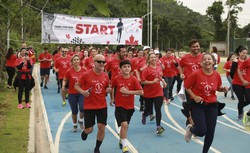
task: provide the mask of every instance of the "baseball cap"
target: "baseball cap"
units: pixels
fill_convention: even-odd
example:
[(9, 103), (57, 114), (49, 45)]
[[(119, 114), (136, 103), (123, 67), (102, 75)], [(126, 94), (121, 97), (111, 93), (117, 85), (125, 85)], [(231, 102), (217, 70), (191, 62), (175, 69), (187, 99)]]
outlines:
[(150, 47), (149, 46), (145, 46), (144, 45), (143, 50), (150, 49)]
[(160, 54), (159, 50), (154, 50), (155, 55), (156, 54)]

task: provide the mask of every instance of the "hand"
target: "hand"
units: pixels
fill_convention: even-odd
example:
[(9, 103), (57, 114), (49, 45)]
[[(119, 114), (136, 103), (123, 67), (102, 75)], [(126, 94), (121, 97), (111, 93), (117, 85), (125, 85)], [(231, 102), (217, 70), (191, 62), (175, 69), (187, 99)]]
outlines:
[(112, 89), (110, 86), (107, 88), (106, 87), (106, 92), (109, 93), (113, 90)]
[(128, 94), (129, 90), (125, 87), (121, 87), (123, 88), (120, 88), (120, 92), (124, 94)]
[(248, 81), (244, 80), (242, 81), (243, 85), (244, 86), (248, 86), (250, 83)]
[(200, 97), (198, 96), (196, 96), (195, 95), (194, 100), (196, 103), (199, 103), (204, 100)]
[(89, 97), (90, 93), (88, 90), (84, 90), (86, 91), (82, 91), (82, 93), (84, 96), (85, 97)]
[(159, 82), (159, 78), (155, 78), (153, 81), (153, 84)]
[(114, 99), (111, 99), (110, 104), (110, 106), (114, 106), (114, 102), (115, 103)]
[(180, 77), (183, 81), (185, 77), (185, 75), (183, 74), (181, 74)]

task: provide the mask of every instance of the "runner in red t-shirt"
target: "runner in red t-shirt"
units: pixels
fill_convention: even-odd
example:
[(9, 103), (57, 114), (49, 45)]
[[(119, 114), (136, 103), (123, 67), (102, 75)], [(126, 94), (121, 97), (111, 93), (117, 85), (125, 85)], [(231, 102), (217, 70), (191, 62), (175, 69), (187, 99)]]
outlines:
[(84, 96), (77, 91), (75, 90), (74, 86), (75, 84), (84, 73), (86, 70), (86, 68), (80, 66), (80, 59), (79, 55), (75, 54), (76, 55), (73, 55), (71, 59), (71, 63), (72, 67), (69, 69), (67, 71), (64, 76), (62, 87), (62, 89), (65, 93), (66, 88), (65, 87), (67, 83), (68, 82), (69, 82), (68, 93), (68, 101), (70, 105), (72, 113), (73, 127), (72, 132), (77, 132), (77, 119), (78, 109), (80, 112), (79, 118), (78, 122), (80, 126), (80, 127), (83, 131), (83, 114)]
[(25, 48), (21, 48), (20, 53), (20, 57), (16, 60), (15, 64), (17, 69), (18, 69), (17, 75), (18, 83), (18, 107), (19, 109), (23, 109), (24, 108), (22, 104), (22, 100), (23, 92), (25, 92), (25, 98), (26, 108), (31, 108), (29, 102), (30, 89), (30, 85), (32, 77), (30, 69), (31, 69), (33, 64), (31, 59), (29, 58), (27, 50)]
[(89, 69), (93, 69), (94, 67), (94, 59), (93, 61), (94, 58), (98, 53), (96, 49), (97, 48), (92, 47), (90, 50), (90, 55), (85, 61), (85, 66), (89, 71)]
[(232, 70), (233, 67), (234, 69), (234, 65), (236, 65), (236, 69), (233, 76), (233, 78), (232, 85), (235, 93), (238, 99), (238, 106), (237, 104), (238, 112), (238, 119), (241, 120), (242, 120), (243, 116), (243, 111), (244, 107), (248, 105), (250, 101), (250, 100), (248, 97), (247, 90), (245, 86), (247, 84), (243, 85), (244, 80), (242, 83), (243, 78), (245, 78), (249, 77), (248, 73), (246, 73), (247, 71), (248, 70), (243, 68), (247, 68), (246, 65), (241, 66), (243, 63), (247, 58), (247, 54), (248, 52), (246, 48), (242, 46), (239, 46), (236, 50), (235, 52), (238, 57), (236, 57), (233, 61), (232, 65), (231, 72), (235, 70)]
[[(41, 80), (40, 87), (43, 87), (43, 81), (44, 83), (44, 89), (48, 89), (47, 84), (49, 78), (51, 65), (52, 59), (52, 55), (48, 52), (48, 48), (44, 48), (44, 51), (40, 54), (39, 55), (38, 60), (40, 63), (40, 72)], [(45, 82), (44, 80), (45, 77)]]
[(84, 117), (85, 129), (81, 132), (81, 137), (84, 142), (87, 138), (88, 134), (89, 134), (93, 131), (93, 127), (95, 124), (95, 118), (97, 118), (97, 124), (98, 128), (96, 144), (94, 151), (95, 152), (100, 152), (99, 148), (101, 145), (104, 138), (105, 132), (105, 126), (107, 123), (107, 113), (106, 94), (111, 92), (112, 89), (111, 89), (108, 76), (104, 71), (104, 64), (106, 63), (105, 59), (106, 58), (102, 55), (99, 54), (94, 57), (94, 68), (85, 72), (75, 85), (75, 89), (80, 93), (84, 95)]
[(14, 78), (15, 72), (15, 66), (16, 68), (15, 62), (17, 58), (17, 57), (14, 52), (14, 49), (13, 48), (9, 48), (5, 57), (6, 59), (6, 63), (5, 65), (8, 76), (8, 84), (7, 86), (9, 89), (12, 88), (13, 76)]
[(134, 112), (134, 95), (142, 95), (143, 91), (141, 86), (139, 82), (136, 78), (136, 77), (130, 75), (131, 69), (131, 62), (128, 60), (124, 60), (120, 62), (120, 67), (121, 73), (122, 74), (115, 77), (112, 82), (112, 89), (113, 87), (110, 105), (113, 106), (114, 103), (115, 105), (115, 116), (119, 126), (120, 125), (121, 125), (121, 129), (119, 135), (120, 135), (120, 139), (119, 143), (122, 150), (124, 152), (128, 150), (127, 143), (127, 132), (129, 123)]
[(161, 117), (162, 119), (161, 111), (161, 107), (163, 103), (163, 88), (167, 87), (166, 86), (166, 82), (162, 78), (163, 73), (162, 71), (162, 67), (159, 65), (157, 65), (157, 59), (154, 53), (150, 53), (148, 56), (148, 64), (149, 64), (142, 72), (141, 78), (141, 82), (144, 86), (143, 88), (145, 100), (145, 107), (144, 112), (142, 115), (142, 124), (146, 125), (146, 116), (148, 116), (151, 109), (152, 109), (154, 103), (156, 115), (156, 122), (157, 130), (156, 135), (161, 134), (164, 132), (164, 128), (162, 127), (161, 126)]
[[(230, 75), (230, 70), (232, 66), (232, 62), (235, 57), (235, 56), (234, 54), (230, 54), (227, 59), (227, 62), (224, 64), (223, 69), (225, 72), (226, 70), (226, 77), (229, 83), (230, 83), (231, 97), (232, 100), (235, 100), (234, 93), (232, 86), (232, 79)], [(225, 93), (224, 96), (227, 97), (227, 93)]]
[(120, 69), (119, 64), (121, 60), (125, 60), (127, 55), (127, 53), (126, 49), (124, 45), (121, 45), (117, 46), (117, 56), (116, 56), (106, 64), (105, 68), (109, 74), (110, 72), (111, 74), (111, 80), (113, 80), (113, 78), (119, 74), (120, 74)]
[[(57, 74), (58, 72), (59, 86), (61, 89), (62, 87), (62, 83), (64, 76), (66, 72), (71, 66), (70, 62), (71, 58), (71, 57), (67, 55), (67, 52), (65, 48), (63, 48), (61, 53), (61, 57), (57, 58), (57, 60), (55, 61), (53, 69), (54, 69)], [(65, 106), (66, 104), (66, 96), (67, 92), (66, 94), (63, 90), (61, 94), (62, 96), (62, 106)]]
[(191, 110), (192, 120), (193, 118), (194, 125), (190, 124), (187, 127), (185, 137), (185, 142), (189, 143), (193, 134), (197, 136), (203, 137), (205, 135), (203, 148), (203, 152), (208, 152), (213, 140), (217, 120), (218, 110), (216, 91), (224, 92), (228, 92), (228, 87), (222, 87), (222, 81), (219, 73), (214, 70), (215, 58), (210, 54), (204, 54), (202, 61), (202, 69), (199, 69), (192, 73), (184, 83), (185, 87), (187, 91), (191, 97), (191, 102), (193, 106)]

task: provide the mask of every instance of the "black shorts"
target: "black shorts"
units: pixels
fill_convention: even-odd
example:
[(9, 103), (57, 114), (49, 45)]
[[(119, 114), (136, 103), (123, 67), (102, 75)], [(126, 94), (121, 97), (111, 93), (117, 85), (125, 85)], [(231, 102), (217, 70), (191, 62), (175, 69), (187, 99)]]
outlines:
[[(65, 86), (65, 89), (68, 89), (69, 85), (69, 81), (68, 81)], [(62, 88), (63, 79), (58, 80), (60, 81), (60, 87)]]
[(116, 107), (115, 111), (115, 115), (118, 125), (121, 125), (122, 122), (127, 121), (129, 125), (132, 116), (135, 110), (133, 109), (126, 109), (122, 107)]
[(50, 68), (40, 68), (40, 76), (43, 76), (48, 75), (49, 77), (50, 73)]
[(102, 108), (104, 109), (90, 110), (84, 110), (84, 120), (85, 128), (89, 128), (94, 126), (95, 124), (95, 116), (97, 119), (97, 123), (100, 123), (106, 125), (107, 123), (107, 108)]

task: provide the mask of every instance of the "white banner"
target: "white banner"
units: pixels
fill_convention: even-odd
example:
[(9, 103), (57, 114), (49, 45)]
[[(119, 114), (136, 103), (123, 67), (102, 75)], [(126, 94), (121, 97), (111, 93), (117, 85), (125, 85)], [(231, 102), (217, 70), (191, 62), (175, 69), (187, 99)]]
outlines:
[(42, 43), (50, 43), (73, 44), (114, 44), (137, 45), (142, 45), (142, 18), (102, 18), (86, 17), (74, 16), (58, 14), (54, 14), (42, 13)]

